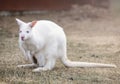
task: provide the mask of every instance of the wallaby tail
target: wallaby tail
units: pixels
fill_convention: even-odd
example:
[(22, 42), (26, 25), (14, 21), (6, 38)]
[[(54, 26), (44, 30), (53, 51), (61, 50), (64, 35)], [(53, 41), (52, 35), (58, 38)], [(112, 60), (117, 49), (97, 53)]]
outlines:
[(106, 64), (100, 63), (96, 63), (82, 62), (77, 62), (68, 60), (68, 58), (64, 58), (64, 57), (61, 59), (63, 63), (66, 67), (89, 67), (102, 68), (115, 68), (117, 66), (113, 64)]

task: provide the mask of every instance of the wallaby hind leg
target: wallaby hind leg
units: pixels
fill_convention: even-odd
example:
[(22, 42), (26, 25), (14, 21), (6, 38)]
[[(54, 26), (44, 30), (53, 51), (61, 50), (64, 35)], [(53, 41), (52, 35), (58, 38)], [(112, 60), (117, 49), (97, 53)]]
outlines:
[(52, 58), (51, 60), (51, 58), (47, 60), (47, 62), (44, 67), (39, 67), (33, 70), (33, 72), (38, 72), (43, 71), (52, 70), (53, 69), (55, 65), (56, 59)]
[(40, 67), (44, 67), (45, 65), (45, 56), (41, 53), (37, 53), (35, 56), (36, 60), (37, 58), (37, 63), (39, 66)]

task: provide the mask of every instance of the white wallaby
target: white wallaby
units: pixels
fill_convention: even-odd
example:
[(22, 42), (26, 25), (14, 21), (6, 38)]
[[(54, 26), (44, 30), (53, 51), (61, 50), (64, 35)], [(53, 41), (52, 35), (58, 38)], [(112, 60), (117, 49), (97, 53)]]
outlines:
[(81, 62), (70, 61), (67, 57), (67, 53), (66, 36), (62, 28), (53, 22), (51, 21), (46, 20), (34, 21), (27, 23), (24, 22), (18, 19), (16, 19), (17, 22), (19, 26), (19, 44), (20, 48), (22, 51), (27, 60), (31, 61), (32, 63), (33, 64), (18, 65), (18, 67), (38, 67), (34, 69), (33, 72), (37, 72), (42, 71), (51, 70), (53, 69), (55, 65), (56, 59), (61, 59), (61, 60), (65, 66), (70, 67), (108, 67), (113, 68), (111, 67), (116, 67), (116, 65), (110, 64), (95, 63)]

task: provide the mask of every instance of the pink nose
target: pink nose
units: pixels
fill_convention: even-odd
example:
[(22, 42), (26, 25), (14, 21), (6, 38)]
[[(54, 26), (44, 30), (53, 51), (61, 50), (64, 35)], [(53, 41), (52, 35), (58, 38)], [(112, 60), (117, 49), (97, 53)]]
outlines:
[(24, 41), (24, 37), (22, 35), (21, 40)]

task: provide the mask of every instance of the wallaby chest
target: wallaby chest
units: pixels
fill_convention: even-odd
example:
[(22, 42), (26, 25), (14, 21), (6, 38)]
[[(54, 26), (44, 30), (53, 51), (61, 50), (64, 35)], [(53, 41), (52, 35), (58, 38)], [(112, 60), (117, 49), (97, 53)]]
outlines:
[(33, 54), (38, 51), (37, 46), (31, 43), (22, 43), (22, 47), (26, 50), (31, 52)]

